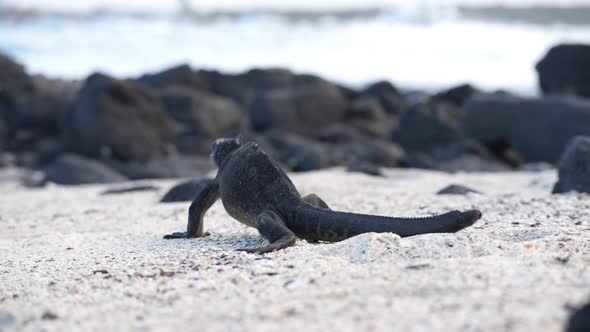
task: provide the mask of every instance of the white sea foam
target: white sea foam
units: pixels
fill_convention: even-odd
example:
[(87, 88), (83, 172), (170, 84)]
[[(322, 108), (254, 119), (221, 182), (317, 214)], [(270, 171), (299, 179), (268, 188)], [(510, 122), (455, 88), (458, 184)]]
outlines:
[[(379, 79), (388, 79), (402, 86), (426, 89), (436, 89), (468, 81), (486, 89), (504, 88), (527, 94), (535, 94), (537, 87), (534, 65), (549, 47), (560, 42), (590, 42), (590, 26), (508, 24), (469, 20), (455, 17), (447, 2), (424, 1), (419, 4), (397, 7), (395, 12), (383, 13), (370, 17), (339, 20), (328, 17), (312, 20), (294, 20), (278, 15), (243, 15), (238, 17), (207, 20), (189, 18), (167, 13), (166, 9), (177, 8), (179, 1), (150, 1), (150, 8), (160, 8), (158, 15), (144, 16), (122, 15), (101, 15), (80, 17), (46, 16), (24, 20), (0, 20), (0, 50), (13, 55), (33, 72), (68, 78), (80, 78), (98, 70), (120, 76), (134, 76), (184, 62), (199, 68), (205, 67), (229, 71), (240, 71), (254, 67), (284, 66), (300, 72), (311, 72), (346, 83), (356, 85)], [(124, 6), (141, 7), (139, 0), (118, 1), (112, 0), (72, 1), (18, 0), (18, 5), (24, 8), (34, 3), (37, 9), (45, 4), (55, 11), (61, 3), (63, 8), (78, 8), (117, 3), (117, 11)], [(235, 0), (199, 1), (200, 6), (216, 3), (216, 7), (235, 4)], [(342, 0), (335, 1), (323, 0), (320, 4), (336, 3), (339, 9), (354, 1)], [(243, 6), (275, 2), (257, 0), (241, 2)], [(374, 0), (368, 3), (409, 3), (404, 0), (386, 1)], [(0, 0), (5, 6), (15, 1)], [(282, 6), (295, 3), (287, 1)]]
[(1, 0), (0, 4), (20, 8), (34, 8), (46, 10), (54, 10), (74, 12), (92, 11), (106, 8), (118, 10), (135, 10), (160, 12), (164, 10), (176, 10), (185, 3), (196, 9), (203, 10), (234, 9), (251, 9), (256, 8), (321, 10), (343, 8), (389, 7), (395, 6), (418, 7), (430, 6), (434, 7), (464, 5), (474, 6), (491, 5), (498, 5), (516, 7), (537, 5), (564, 6), (571, 6), (590, 5), (590, 0), (456, 0), (365, 0), (361, 1), (355, 0), (315, 0), (311, 1), (291, 0), (278, 1), (274, 0), (148, 0), (86, 0), (82, 1), (78, 0)]

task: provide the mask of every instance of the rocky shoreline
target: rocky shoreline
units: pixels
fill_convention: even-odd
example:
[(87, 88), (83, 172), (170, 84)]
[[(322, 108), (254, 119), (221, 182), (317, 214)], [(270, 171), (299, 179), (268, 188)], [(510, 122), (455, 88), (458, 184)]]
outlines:
[(378, 167), (412, 167), (450, 171), (500, 171), (518, 168), (530, 163), (556, 163), (569, 140), (575, 135), (590, 135), (589, 68), (588, 45), (561, 45), (551, 49), (537, 66), (544, 97), (522, 98), (505, 91), (485, 92), (466, 84), (433, 94), (403, 91), (389, 82), (376, 82), (361, 89), (352, 89), (314, 75), (294, 73), (283, 68), (255, 69), (239, 74), (227, 74), (209, 70), (197, 70), (184, 65), (130, 79), (117, 79), (98, 72), (79, 82), (70, 82), (29, 75), (23, 67), (6, 56), (0, 56), (0, 146), (2, 150), (1, 164), (41, 172), (35, 179), (27, 175), (26, 183), (36, 185), (52, 182), (63, 184), (104, 183), (133, 179), (180, 177), (199, 177), (212, 168), (207, 159), (211, 142), (218, 137), (241, 135), (256, 141), (289, 171), (307, 171), (336, 166), (346, 166), (355, 171), (378, 174)]

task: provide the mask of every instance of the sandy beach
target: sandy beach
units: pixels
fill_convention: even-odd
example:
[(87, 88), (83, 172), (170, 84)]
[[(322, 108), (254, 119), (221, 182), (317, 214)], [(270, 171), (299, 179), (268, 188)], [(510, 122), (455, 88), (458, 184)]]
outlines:
[[(157, 203), (166, 190), (179, 181), (163, 180), (141, 182), (158, 186), (161, 190), (101, 196), (103, 190), (126, 185), (96, 185), (73, 187), (53, 186), (32, 190), (10, 182), (0, 182), (0, 330), (91, 330), (305, 331), (561, 331), (572, 308), (586, 302), (590, 295), (590, 199), (584, 194), (550, 195), (551, 188), (556, 179), (555, 171), (491, 173), (449, 174), (430, 171), (385, 169), (385, 179), (348, 173), (338, 168), (290, 175), (302, 194), (317, 193), (335, 210), (398, 216), (424, 216), (453, 209), (479, 208), (485, 216), (472, 227), (455, 234), (433, 234), (402, 239), (392, 234), (366, 234), (333, 244), (311, 244), (301, 240), (292, 248), (264, 255), (247, 254), (234, 249), (259, 245), (262, 241), (255, 229), (247, 228), (228, 216), (218, 201), (205, 216), (207, 238), (184, 240), (162, 240), (162, 234), (184, 230), (189, 203)], [(467, 185), (484, 193), (464, 196), (434, 195), (438, 190), (451, 183)]]

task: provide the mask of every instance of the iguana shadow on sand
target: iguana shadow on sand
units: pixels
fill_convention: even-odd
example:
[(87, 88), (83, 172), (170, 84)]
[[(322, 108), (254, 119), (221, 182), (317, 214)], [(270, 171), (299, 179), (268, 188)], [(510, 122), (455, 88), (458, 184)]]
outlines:
[(371, 232), (388, 232), (397, 234), (403, 237), (431, 233), (453, 233), (471, 225), (482, 216), (479, 210), (453, 211), (440, 215), (421, 218), (399, 218), (332, 211), (322, 199), (313, 194), (302, 197), (283, 170), (264, 152), (253, 142), (241, 143), (239, 139), (229, 139), (225, 138), (216, 140), (212, 147), (212, 158), (219, 168), (216, 178), (203, 186), (189, 208), (187, 231), (165, 235), (165, 239), (202, 237), (207, 235), (203, 231), (203, 216), (219, 197), (222, 201), (224, 206), (229, 215), (246, 225), (257, 228), (259, 233), (271, 243), (260, 248), (240, 249), (252, 253), (264, 253), (285, 248), (294, 244), (297, 238), (313, 241), (340, 241), (359, 234)]

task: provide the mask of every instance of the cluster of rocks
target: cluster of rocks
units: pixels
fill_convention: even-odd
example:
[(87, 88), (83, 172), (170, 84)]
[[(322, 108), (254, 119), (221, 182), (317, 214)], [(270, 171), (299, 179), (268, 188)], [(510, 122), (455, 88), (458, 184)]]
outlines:
[(23, 67), (6, 56), (0, 56), (0, 146), (4, 152), (0, 162), (43, 171), (44, 177), (39, 183), (54, 182), (65, 184), (120, 181), (139, 178), (200, 176), (213, 167), (208, 160), (211, 144), (216, 138), (240, 135), (254, 140), (289, 171), (306, 171), (334, 166), (347, 166), (349, 170), (379, 175), (379, 167), (417, 167), (453, 171), (488, 171), (505, 170), (533, 162), (557, 163), (566, 144), (576, 135), (590, 135), (590, 81), (589, 45), (559, 45), (549, 51), (537, 66), (542, 90), (547, 96), (540, 98), (521, 98), (505, 92), (485, 93), (467, 84), (434, 94), (419, 92), (402, 92), (389, 82), (377, 82), (360, 89), (352, 89), (312, 75), (295, 73), (284, 69), (255, 69), (239, 74), (227, 74), (209, 70), (197, 70), (185, 65), (131, 79), (118, 79), (99, 73), (92, 74), (82, 82), (70, 82), (29, 75)]

